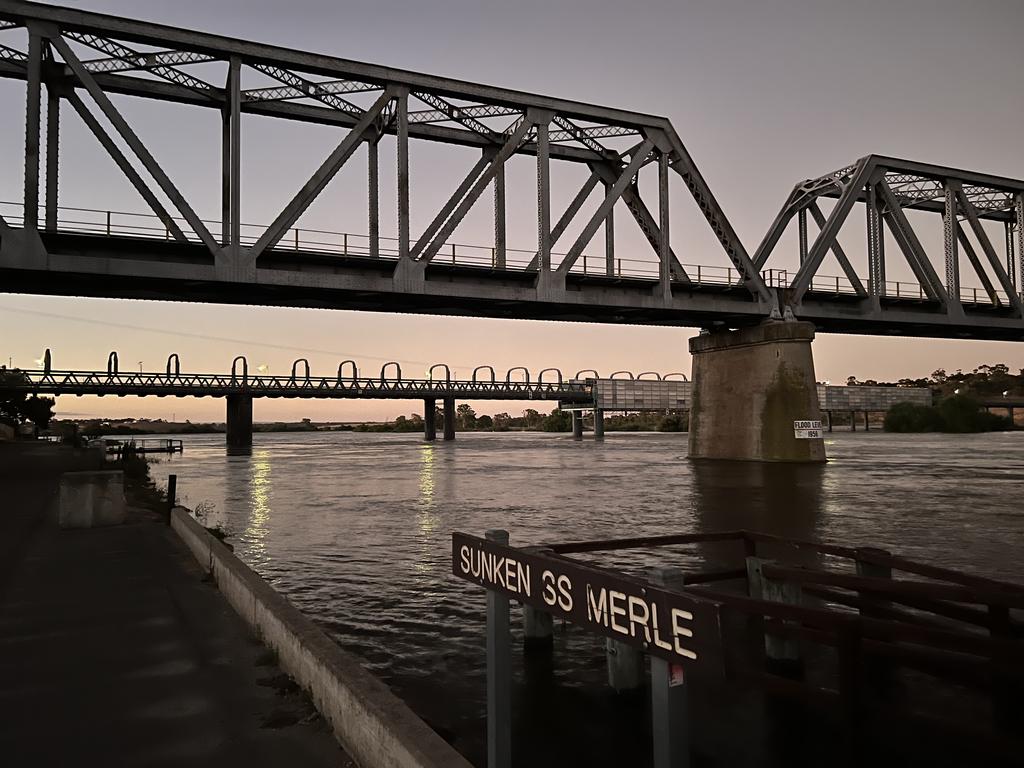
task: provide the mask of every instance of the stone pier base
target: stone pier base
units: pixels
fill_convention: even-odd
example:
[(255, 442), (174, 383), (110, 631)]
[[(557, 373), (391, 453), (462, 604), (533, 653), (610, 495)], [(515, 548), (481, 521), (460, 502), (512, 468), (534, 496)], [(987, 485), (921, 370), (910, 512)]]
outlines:
[(820, 420), (811, 345), (814, 335), (813, 323), (770, 321), (756, 327), (703, 335), (691, 339), (693, 391), (689, 430), (689, 457), (695, 459), (722, 459), (781, 462), (825, 462), (823, 438), (799, 439), (793, 422)]

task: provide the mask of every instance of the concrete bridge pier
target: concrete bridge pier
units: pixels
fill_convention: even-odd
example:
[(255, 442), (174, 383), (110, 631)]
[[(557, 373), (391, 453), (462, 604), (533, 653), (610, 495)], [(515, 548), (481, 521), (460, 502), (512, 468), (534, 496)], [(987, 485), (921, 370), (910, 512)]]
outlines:
[(248, 395), (231, 394), (227, 396), (226, 413), (226, 441), (228, 449), (237, 449), (246, 450), (252, 447), (253, 404), (253, 398)]
[(594, 437), (596, 441), (604, 441), (604, 413), (603, 409), (595, 409), (593, 413), (594, 421)]
[(454, 398), (447, 397), (443, 399), (443, 441), (453, 441), (455, 438), (455, 429), (456, 407)]
[(583, 440), (583, 419), (581, 411), (573, 410), (571, 413), (572, 435), (574, 440), (579, 441)]
[(424, 398), (424, 437), (425, 441), (431, 442), (435, 441), (437, 436), (436, 421), (436, 398)]
[(689, 456), (693, 459), (721, 459), (812, 463), (825, 461), (824, 439), (799, 437), (794, 422), (821, 420), (811, 348), (814, 335), (814, 324), (794, 321), (767, 321), (759, 326), (737, 330), (703, 334), (690, 340), (693, 386), (689, 431)]

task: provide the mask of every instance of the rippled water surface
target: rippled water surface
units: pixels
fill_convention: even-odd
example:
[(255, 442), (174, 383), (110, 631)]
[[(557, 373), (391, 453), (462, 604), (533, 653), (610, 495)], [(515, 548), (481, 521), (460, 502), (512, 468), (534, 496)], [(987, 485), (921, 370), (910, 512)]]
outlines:
[[(451, 577), (450, 535), (455, 529), (480, 534), (489, 527), (510, 529), (513, 543), (533, 543), (744, 527), (806, 538), (885, 547), (916, 558), (1020, 582), (1024, 546), (1024, 432), (967, 436), (837, 433), (826, 442), (830, 463), (821, 467), (687, 462), (685, 434), (610, 434), (604, 444), (545, 434), (460, 434), (455, 444), (425, 444), (415, 435), (332, 433), (256, 434), (252, 456), (226, 456), (222, 435), (186, 437), (185, 454), (161, 460), (154, 473), (160, 482), (176, 471), (181, 502), (206, 511), (207, 524), (225, 526), (239, 555), (384, 679), (439, 731), (480, 765), (484, 732), (484, 593)], [(589, 717), (618, 716), (616, 700), (606, 694), (600, 642), (568, 631), (557, 636), (553, 669), (546, 670), (563, 698), (530, 694), (530, 669), (517, 666), (522, 698), (517, 733), (544, 728), (531, 716), (554, 707), (577, 707)], [(603, 764), (595, 755), (622, 763), (614, 744), (597, 738), (589, 765)], [(624, 553), (604, 561), (630, 567), (651, 564), (650, 555)], [(670, 552), (674, 565), (702, 555)]]

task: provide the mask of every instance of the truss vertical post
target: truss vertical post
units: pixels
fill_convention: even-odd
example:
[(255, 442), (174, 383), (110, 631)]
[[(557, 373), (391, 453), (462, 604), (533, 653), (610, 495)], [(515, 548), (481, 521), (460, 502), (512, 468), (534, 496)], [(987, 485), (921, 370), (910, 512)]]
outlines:
[[(614, 222), (614, 206), (608, 213), (605, 219), (605, 272), (608, 277), (615, 275), (615, 245)], [(612, 185), (611, 182), (605, 182), (604, 186), (606, 198), (609, 193)]]
[(1024, 300), (1024, 193), (1019, 193), (1015, 195), (1014, 206), (1016, 229), (1016, 247), (1018, 263), (1018, 273), (1019, 277), (1018, 286), (1022, 300)]
[[(230, 245), (231, 229), (231, 130), (230, 101), (226, 100), (221, 111), (221, 145), (222, 175), (221, 198), (221, 245), (226, 246)], [(230, 73), (228, 85), (230, 87)]]
[(408, 89), (399, 89), (396, 97), (397, 115), (397, 147), (398, 165), (397, 172), (398, 194), (398, 254), (400, 259), (408, 259), (410, 255), (410, 216), (409, 197), (410, 193), (409, 176), (409, 132), (408, 109)]
[(1006, 259), (1006, 268), (1008, 277), (1011, 285), (1016, 286), (1016, 271), (1015, 258), (1014, 235), (1014, 226), (1012, 221), (1004, 221), (1005, 237)]
[(550, 216), (550, 169), (548, 120), (545, 118), (536, 124), (537, 136), (537, 189), (539, 270), (543, 275), (551, 271)]
[(25, 149), (23, 226), (27, 230), (38, 229), (40, 140), (41, 80), (42, 58), (42, 41), (39, 35), (30, 31), (27, 64), (27, 83)]
[(671, 263), (669, 189), (668, 177), (669, 165), (669, 155), (664, 152), (659, 152), (658, 158), (659, 186), (659, 227), (660, 231), (659, 252), (659, 294), (667, 301), (671, 300)]
[(875, 183), (869, 183), (866, 188), (866, 206), (867, 240), (869, 259), (869, 293), (873, 296), (885, 296), (884, 231), (879, 198)]
[(497, 269), (506, 269), (507, 244), (506, 235), (506, 200), (505, 167), (503, 162), (496, 171), (494, 182), (494, 254), (493, 267)]
[(798, 211), (799, 250), (799, 262), (801, 265), (806, 261), (808, 253), (808, 236), (807, 209), (803, 208)]
[(60, 96), (52, 85), (47, 86), (46, 171), (45, 226), (47, 230), (56, 230), (58, 225), (59, 154), (60, 156), (59, 137), (60, 107)]
[(240, 251), (240, 231), (241, 221), (240, 206), (241, 182), (240, 178), (241, 152), (240, 142), (241, 98), (240, 90), (241, 64), (239, 57), (233, 55), (229, 63), (228, 94), (227, 94), (230, 148), (229, 170), (230, 174), (229, 183), (230, 218), (229, 241), (233, 254), (237, 255)]
[(943, 214), (946, 281), (947, 292), (950, 298), (951, 306), (960, 302), (960, 279), (959, 266), (957, 204), (957, 185), (955, 181), (947, 179), (944, 186), (945, 190), (944, 210)]
[(367, 166), (368, 180), (368, 220), (369, 242), (369, 254), (371, 258), (380, 258), (379, 199), (379, 136), (367, 142), (368, 154)]

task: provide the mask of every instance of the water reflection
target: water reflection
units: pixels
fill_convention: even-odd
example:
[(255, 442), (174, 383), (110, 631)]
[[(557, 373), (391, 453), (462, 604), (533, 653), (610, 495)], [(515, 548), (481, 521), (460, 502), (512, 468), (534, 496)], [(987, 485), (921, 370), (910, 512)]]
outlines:
[(264, 448), (253, 451), (250, 465), (249, 500), (249, 512), (245, 528), (241, 535), (241, 539), (246, 544), (248, 558), (259, 565), (268, 562), (267, 541), (269, 532), (271, 481), (271, 450)]
[[(744, 529), (797, 539), (814, 540), (821, 538), (819, 529), (823, 520), (824, 486), (828, 465), (718, 461), (693, 461), (689, 467), (693, 482), (695, 520), (697, 529), (702, 532)], [(720, 545), (703, 548), (704, 561), (721, 563), (730, 556)]]

